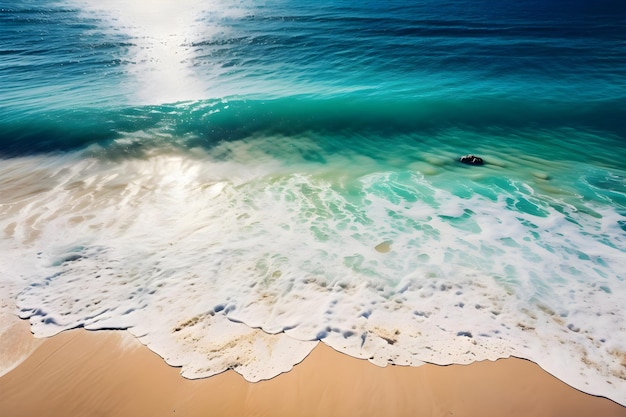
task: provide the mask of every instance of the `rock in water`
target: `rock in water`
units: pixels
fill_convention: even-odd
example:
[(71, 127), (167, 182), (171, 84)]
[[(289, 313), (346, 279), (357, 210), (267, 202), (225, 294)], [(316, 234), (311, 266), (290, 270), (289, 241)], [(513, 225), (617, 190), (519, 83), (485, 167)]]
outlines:
[(466, 155), (459, 158), (459, 161), (466, 164), (473, 165), (483, 165), (484, 162), (483, 159), (474, 155)]

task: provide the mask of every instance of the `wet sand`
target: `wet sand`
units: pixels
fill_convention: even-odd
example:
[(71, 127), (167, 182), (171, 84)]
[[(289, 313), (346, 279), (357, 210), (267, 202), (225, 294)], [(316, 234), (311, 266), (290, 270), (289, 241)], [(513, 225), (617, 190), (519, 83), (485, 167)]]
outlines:
[(290, 372), (267, 381), (250, 384), (232, 370), (208, 379), (188, 380), (179, 375), (179, 370), (170, 366), (126, 332), (73, 330), (45, 340), (36, 340), (31, 336), (26, 322), (17, 322), (1, 335), (0, 354), (4, 362), (21, 357), (27, 358), (0, 378), (0, 415), (9, 417), (56, 416), (230, 416), (313, 416), (320, 417), (343, 416), (525, 416), (626, 416), (626, 408), (606, 399), (582, 393), (557, 380), (532, 362), (515, 358), (464, 365), (441, 366), (427, 365), (415, 368), (392, 366), (381, 368), (362, 360), (349, 357), (321, 344), (301, 363)]

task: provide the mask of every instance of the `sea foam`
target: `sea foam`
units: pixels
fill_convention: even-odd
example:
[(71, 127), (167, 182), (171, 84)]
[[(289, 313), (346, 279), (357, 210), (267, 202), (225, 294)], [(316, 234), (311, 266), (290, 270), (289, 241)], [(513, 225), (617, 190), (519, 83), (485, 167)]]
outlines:
[[(512, 164), (494, 151), (493, 163), (477, 170), (456, 164), (452, 158), (427, 152), (409, 169), (399, 168), (392, 158), (374, 159), (358, 154), (325, 154), (323, 161), (303, 158), (287, 162), (261, 150), (287, 142), (300, 149), (318, 149), (314, 141), (261, 137), (228, 143), (206, 150), (159, 146), (140, 155), (111, 157), (110, 150), (95, 148), (63, 156), (36, 156), (4, 160), (0, 172), (3, 200), (0, 210), (2, 290), (16, 299), (20, 317), (29, 319), (35, 336), (46, 337), (71, 328), (126, 329), (190, 378), (206, 377), (232, 368), (251, 381), (271, 378), (301, 361), (320, 341), (340, 351), (381, 366), (462, 363), (513, 356), (530, 359), (574, 387), (624, 403), (626, 336), (623, 313), (626, 263), (623, 215), (617, 209), (582, 199), (561, 184), (536, 171), (531, 160), (525, 170), (504, 171)], [(562, 165), (543, 162), (538, 165), (552, 169), (551, 176), (567, 178), (568, 170)], [(624, 198), (620, 189), (610, 191), (614, 198)]]

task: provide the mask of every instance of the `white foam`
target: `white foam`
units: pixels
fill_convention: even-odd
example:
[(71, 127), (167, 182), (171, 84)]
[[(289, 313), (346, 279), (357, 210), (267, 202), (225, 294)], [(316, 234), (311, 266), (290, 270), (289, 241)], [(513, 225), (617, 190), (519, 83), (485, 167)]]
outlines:
[[(61, 159), (42, 157), (5, 160), (0, 171), (4, 202), (0, 208), (1, 263), (12, 266), (2, 274), (3, 285), (24, 289), (16, 296), (21, 316), (30, 319), (34, 334), (44, 337), (79, 325), (89, 329), (126, 328), (171, 364), (182, 367), (183, 376), (197, 378), (233, 369), (254, 382), (284, 372), (303, 359), (320, 340), (338, 350), (379, 364), (464, 363), (513, 355), (530, 359), (575, 387), (626, 404), (623, 360), (626, 344), (623, 311), (625, 289), (626, 243), (616, 221), (622, 217), (610, 207), (588, 206), (602, 217), (588, 215), (567, 201), (537, 194), (533, 185), (511, 178), (492, 199), (473, 193), (459, 198), (451, 191), (474, 184), (458, 175), (447, 188), (440, 186), (448, 170), (432, 178), (416, 172), (387, 170), (371, 161), (366, 173), (342, 169), (346, 157), (329, 158), (328, 165), (299, 163), (289, 166), (264, 154), (248, 142), (227, 144), (240, 155), (225, 163), (203, 153), (157, 152), (143, 159), (109, 160), (78, 155)], [(521, 203), (535, 206), (528, 213), (517, 210)], [(389, 251), (375, 249), (385, 241)]]

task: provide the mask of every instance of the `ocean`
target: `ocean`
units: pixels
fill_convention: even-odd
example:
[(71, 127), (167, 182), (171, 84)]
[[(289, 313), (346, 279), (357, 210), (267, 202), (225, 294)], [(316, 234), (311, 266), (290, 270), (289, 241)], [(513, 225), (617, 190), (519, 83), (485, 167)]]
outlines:
[[(0, 285), (4, 306), (30, 322), (35, 337), (47, 337), (68, 329), (125, 329), (189, 378), (204, 378), (233, 368), (250, 382), (271, 378), (294, 367), (319, 343), (378, 365), (463, 364), (512, 356), (529, 359), (573, 387), (626, 404), (626, 4), (616, 0), (535, 0), (305, 1), (298, 0), (2, 1), (0, 5)], [(458, 160), (467, 153), (482, 157), (484, 165), (465, 165)]]

